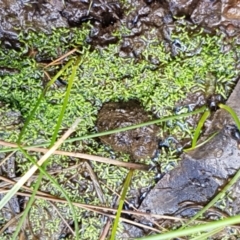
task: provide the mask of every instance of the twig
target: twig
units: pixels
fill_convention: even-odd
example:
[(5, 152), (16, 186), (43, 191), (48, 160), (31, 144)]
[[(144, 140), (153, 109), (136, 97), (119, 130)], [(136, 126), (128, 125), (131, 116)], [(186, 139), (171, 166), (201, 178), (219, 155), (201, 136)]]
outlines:
[[(137, 211), (126, 210), (122, 210), (122, 213), (126, 213), (126, 214), (139, 216), (148, 217), (152, 217), (158, 219), (166, 219), (178, 221), (186, 221), (189, 219), (185, 219), (171, 216), (161, 215), (154, 214)], [(96, 209), (104, 211), (110, 211), (114, 213), (118, 212), (117, 211), (117, 209), (115, 209), (108, 207), (92, 205), (80, 203), (72, 202), (73, 205), (79, 207), (83, 208), (87, 210), (91, 210), (92, 211)], [(36, 195), (36, 197), (42, 199), (50, 201), (62, 203), (66, 204), (68, 202), (64, 199), (62, 199), (55, 196), (50, 196)], [(31, 193), (28, 193), (18, 192), (15, 194), (22, 196), (27, 196), (27, 197), (31, 196)], [(1, 190), (0, 188), (1, 193), (6, 193), (10, 191), (10, 190), (3, 189)], [(204, 222), (199, 220), (198, 220), (195, 222)], [(104, 214), (104, 212), (101, 212), (101, 214)]]
[(74, 232), (72, 228), (64, 218), (61, 213), (60, 213), (58, 209), (55, 205), (56, 204), (54, 204), (50, 201), (49, 200), (49, 204), (52, 205), (52, 206), (58, 214), (59, 216), (67, 227), (68, 227), (73, 236), (74, 236), (75, 233)]
[[(86, 154), (80, 153), (75, 153), (57, 150), (51, 153), (54, 154), (67, 156), (84, 159), (100, 162), (110, 164), (117, 166), (129, 168), (137, 170), (147, 170), (151, 167), (150, 166), (142, 164), (131, 163), (118, 161), (119, 160), (114, 160), (109, 158), (101, 157), (93, 155)], [(34, 147), (30, 147), (20, 146), (29, 151), (41, 152), (45, 153), (49, 151), (49, 149), (43, 148)], [(17, 148), (17, 144), (7, 142), (3, 141), (0, 141), (0, 145)]]
[(106, 203), (106, 202), (102, 189), (94, 172), (93, 171), (93, 170), (90, 165), (86, 160), (85, 162), (85, 167), (86, 167), (88, 171), (92, 181), (97, 194), (99, 199), (102, 204)]
[(76, 51), (78, 50), (75, 48), (74, 49), (63, 55), (57, 59), (53, 61), (44, 67), (45, 68), (46, 68), (53, 65), (58, 62), (65, 58), (66, 57), (70, 55)]
[[(85, 204), (78, 203), (72, 202), (73, 205), (77, 206), (89, 211), (93, 211), (99, 214), (101, 214), (111, 218), (113, 219), (117, 216), (101, 211), (102, 209), (106, 209), (110, 211), (112, 210), (116, 212), (118, 210), (104, 207), (97, 206), (93, 206)], [(129, 224), (135, 225), (139, 227), (148, 229), (157, 232), (161, 232), (158, 230), (153, 228), (127, 219), (120, 217), (120, 220), (124, 222), (131, 223)], [(58, 198), (52, 198), (36, 195), (36, 198), (39, 198), (50, 201), (62, 203), (66, 204), (67, 202), (66, 200)], [(18, 192), (15, 194), (25, 196), (31, 196), (31, 194), (30, 193), (26, 193)], [(130, 212), (128, 211), (122, 211), (123, 213), (126, 212)], [(8, 189), (6, 192), (9, 191)], [(100, 210), (97, 210), (98, 209)]]
[(74, 132), (77, 126), (80, 121), (80, 118), (78, 118), (72, 125), (54, 145), (54, 146), (49, 149), (40, 159), (40, 160), (27, 171), (13, 187), (2, 199), (0, 203), (0, 209), (2, 209), (6, 204), (14, 195), (26, 182), (35, 172), (38, 168), (40, 166), (50, 157), (53, 153), (63, 142), (65, 140)]
[(17, 222), (20, 217), (21, 217), (23, 213), (24, 212), (20, 213), (15, 216), (8, 221), (0, 230), (0, 234), (4, 233), (5, 230), (10, 227), (13, 223)]
[(15, 150), (9, 154), (2, 160), (1, 159), (0, 166), (2, 166), (15, 152), (16, 154), (16, 150)]

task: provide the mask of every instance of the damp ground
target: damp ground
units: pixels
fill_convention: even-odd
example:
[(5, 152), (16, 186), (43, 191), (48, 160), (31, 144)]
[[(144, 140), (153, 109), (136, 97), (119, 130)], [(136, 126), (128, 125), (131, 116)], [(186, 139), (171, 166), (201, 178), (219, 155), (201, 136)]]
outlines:
[[(9, 142), (16, 142), (41, 93), (47, 88), (45, 95), (22, 137), (20, 142), (26, 145), (42, 145), (49, 146), (65, 96), (76, 57), (81, 56), (81, 63), (74, 80), (66, 110), (57, 137), (61, 136), (70, 126), (76, 117), (82, 118), (79, 128), (72, 137), (76, 138), (102, 131), (110, 130), (195, 110), (207, 104), (214, 105), (214, 100), (220, 96), (223, 102), (227, 101), (238, 80), (239, 74), (239, 26), (240, 20), (238, 5), (231, 2), (207, 1), (126, 1), (61, 1), (53, 0), (36, 2), (28, 1), (0, 1), (1, 22), (0, 29), (1, 48), (0, 55), (0, 139)], [(145, 212), (189, 218), (206, 204), (238, 169), (238, 133), (231, 121), (220, 115), (223, 124), (219, 124), (221, 131), (208, 145), (186, 155), (181, 155), (183, 149), (189, 148), (201, 114), (181, 119), (173, 120), (127, 132), (93, 139), (77, 140), (70, 144), (65, 143), (60, 150), (91, 154), (127, 162), (141, 163), (152, 167), (147, 172), (136, 171), (127, 195), (128, 202), (124, 205), (125, 210), (141, 209)], [(119, 200), (116, 193), (120, 194), (128, 170), (111, 165), (56, 155), (51, 158), (47, 169), (67, 192), (73, 202), (116, 208)], [(61, 193), (44, 177), (40, 187), (40, 192), (25, 220), (20, 234), (28, 239), (74, 239), (74, 227), (71, 212), (66, 204), (49, 201), (41, 197), (42, 192), (61, 197)], [(24, 189), (21, 194), (13, 198), (1, 212), (1, 239), (10, 239), (16, 230), (17, 223), (14, 219), (20, 218), (29, 199), (29, 190)], [(162, 220), (152, 223), (142, 218), (127, 214), (123, 218), (133, 221), (130, 225), (120, 224), (118, 240), (145, 236), (162, 231), (161, 227), (172, 228), (173, 222)], [(2, 179), (1, 186), (2, 190), (13, 186), (7, 180), (12, 179), (17, 180), (31, 165), (28, 159), (19, 151), (9, 154), (2, 146), (0, 158), (5, 161), (1, 170)], [(81, 208), (76, 209), (82, 239), (98, 239), (105, 228), (108, 234), (108, 217)], [(206, 221), (234, 215), (239, 211), (237, 201), (238, 190), (232, 190), (229, 195), (206, 213)], [(48, 83), (70, 60), (74, 60), (50, 87)], [(211, 129), (211, 122), (214, 117), (214, 111), (202, 130)], [(223, 233), (232, 236), (238, 236), (238, 227)], [(28, 185), (33, 189), (38, 173), (29, 180)], [(134, 221), (153, 228), (134, 227)], [(37, 160), (41, 155), (38, 151), (30, 155)], [(70, 54), (53, 64), (54, 60), (70, 52)], [(234, 98), (230, 104), (235, 103), (238, 95)], [(222, 239), (221, 234), (214, 239)]]

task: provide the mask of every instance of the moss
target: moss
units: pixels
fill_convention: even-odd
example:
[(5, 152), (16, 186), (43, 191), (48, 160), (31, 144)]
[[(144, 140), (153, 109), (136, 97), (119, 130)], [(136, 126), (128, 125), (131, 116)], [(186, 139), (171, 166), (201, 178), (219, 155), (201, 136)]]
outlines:
[(34, 205), (32, 207), (29, 216), (29, 220), (30, 226), (29, 226), (32, 230), (34, 235), (43, 238), (47, 239), (56, 238), (59, 234), (59, 228), (61, 224), (61, 220), (60, 217), (55, 217), (58, 216), (58, 215), (53, 206), (46, 201), (42, 200), (36, 200)]
[[(64, 117), (59, 135), (68, 128), (77, 116), (82, 119), (75, 136), (81, 136), (91, 132), (95, 132), (95, 123), (98, 111), (104, 102), (134, 99), (138, 99), (146, 109), (152, 111), (158, 116), (174, 114), (175, 103), (185, 99), (188, 93), (194, 91), (202, 91), (206, 96), (213, 93), (221, 93), (224, 97), (228, 96), (238, 72), (235, 68), (236, 56), (234, 48), (227, 52), (222, 51), (223, 37), (206, 35), (201, 30), (189, 29), (181, 21), (175, 31), (171, 34), (169, 42), (163, 42), (157, 39), (149, 39), (143, 36), (143, 41), (147, 43), (141, 52), (141, 60), (137, 61), (130, 58), (122, 58), (118, 56), (120, 41), (118, 45), (111, 45), (104, 49), (97, 49), (90, 51), (86, 41), (90, 26), (86, 24), (81, 31), (77, 29), (56, 29), (51, 36), (40, 33), (32, 33), (20, 36), (22, 47), (20, 51), (0, 49), (0, 65), (15, 68), (20, 72), (13, 75), (0, 76), (0, 99), (19, 111), (25, 120), (36, 103), (46, 84), (45, 70), (52, 76), (61, 69), (62, 65), (44, 69), (42, 61), (50, 61), (63, 54), (74, 47), (78, 47), (82, 55), (82, 64), (77, 72), (67, 109)], [(51, 87), (39, 107), (34, 118), (30, 123), (22, 140), (27, 144), (34, 144), (49, 141), (53, 133), (63, 101), (66, 87)], [(57, 178), (60, 185), (64, 187), (72, 200), (92, 204), (100, 204), (90, 180), (74, 170), (60, 173)], [(115, 191), (120, 192), (127, 173), (126, 169), (93, 162), (92, 166), (99, 179)], [(114, 157), (124, 161), (129, 161), (129, 156), (119, 153), (113, 153), (111, 149), (94, 140), (88, 140), (74, 145), (64, 144), (62, 149), (72, 151), (81, 151), (108, 157)], [(101, 228), (100, 217), (89, 213), (85, 220), (86, 212), (77, 208), (79, 220), (82, 224), (82, 239), (97, 239)], [(193, 128), (184, 122), (179, 120), (162, 125), (163, 129), (167, 129), (169, 135), (175, 135), (179, 140), (187, 137), (191, 138)], [(137, 172), (130, 188), (141, 188), (153, 186), (153, 172), (145, 173)], [(176, 163), (178, 159), (175, 152), (163, 153), (157, 157), (155, 164), (161, 164), (163, 171), (169, 171)], [(53, 156), (49, 166), (68, 167), (74, 159), (69, 159), (65, 157)], [(19, 168), (23, 173), (31, 164), (19, 153), (16, 157), (19, 164)], [(8, 133), (3, 136), (4, 140), (16, 141), (19, 133), (9, 129)], [(108, 205), (113, 204), (113, 193), (106, 188), (102, 188)], [(59, 194), (49, 182), (44, 180), (41, 188), (55, 194)], [(72, 69), (70, 66), (61, 78), (67, 82)], [(36, 224), (36, 231), (39, 231), (36, 217), (39, 213), (32, 211), (33, 224)], [(65, 212), (66, 219), (71, 219), (71, 215), (65, 205), (61, 205)], [(55, 222), (49, 224), (49, 231), (55, 231), (53, 224), (60, 225), (56, 217)], [(127, 29), (123, 28), (116, 32), (120, 36), (127, 34)], [(151, 159), (145, 159), (141, 162), (152, 163)], [(35, 57), (30, 56), (30, 52), (36, 52)], [(174, 54), (169, 53), (169, 49), (173, 50)], [(70, 177), (74, 175), (74, 182)]]
[[(203, 91), (206, 95), (210, 92), (221, 93), (224, 97), (228, 96), (237, 73), (235, 69), (235, 54), (233, 50), (223, 53), (221, 49), (223, 38), (216, 36), (202, 35), (201, 31), (190, 32), (184, 25), (177, 28), (170, 37), (173, 44), (168, 46), (156, 39), (143, 39), (146, 43), (146, 48), (141, 52), (143, 59), (137, 63), (134, 59), (118, 57), (119, 46), (111, 44), (108, 48), (89, 52), (86, 42), (89, 26), (85, 25), (84, 31), (60, 29), (55, 30), (51, 37), (42, 33), (38, 34), (32, 32), (27, 36), (21, 36), (23, 46), (20, 53), (13, 50), (1, 50), (2, 58), (0, 62), (3, 65), (9, 64), (10, 59), (16, 59), (10, 65), (19, 69), (19, 74), (0, 77), (0, 84), (1, 90), (0, 99), (15, 104), (25, 119), (36, 102), (45, 85), (44, 69), (34, 59), (30, 59), (26, 54), (27, 49), (36, 49), (39, 59), (47, 58), (49, 61), (65, 53), (74, 46), (79, 46), (83, 54), (83, 62), (78, 72), (63, 123), (62, 130), (70, 125), (75, 115), (80, 116), (83, 120), (77, 135), (86, 134), (94, 125), (99, 107), (106, 101), (115, 101), (133, 99), (139, 99), (147, 110), (151, 110), (159, 116), (172, 114), (176, 102), (186, 98), (186, 94), (192, 91)], [(51, 88), (47, 93), (36, 114), (34, 120), (30, 123), (29, 130), (24, 136), (24, 140), (30, 144), (39, 139), (48, 140), (52, 134), (66, 90), (65, 86), (60, 88)], [(166, 49), (170, 47), (175, 48), (176, 55), (172, 56)], [(70, 67), (62, 77), (66, 81), (71, 71)], [(51, 75), (58, 70), (61, 66), (49, 69)], [(157, 67), (153, 62), (158, 62)], [(174, 45), (175, 41), (179, 43)]]

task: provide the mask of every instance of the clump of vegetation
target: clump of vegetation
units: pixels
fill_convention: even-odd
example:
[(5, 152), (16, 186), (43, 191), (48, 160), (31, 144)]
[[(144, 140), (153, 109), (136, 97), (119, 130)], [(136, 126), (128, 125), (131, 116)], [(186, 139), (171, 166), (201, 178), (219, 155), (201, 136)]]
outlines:
[[(218, 36), (211, 36), (195, 30), (191, 31), (181, 24), (170, 36), (169, 42), (156, 39), (141, 39), (147, 43), (141, 53), (142, 59), (136, 63), (135, 59), (119, 57), (119, 45), (111, 45), (103, 49), (95, 49), (91, 52), (86, 41), (91, 25), (85, 24), (81, 31), (77, 29), (55, 29), (50, 37), (42, 33), (30, 33), (26, 36), (21, 34), (20, 39), (22, 46), (19, 51), (6, 49), (0, 49), (0, 62), (1, 66), (16, 68), (19, 71), (12, 75), (0, 76), (0, 100), (12, 106), (20, 112), (24, 120), (26, 120), (49, 80), (47, 76), (53, 77), (63, 66), (62, 64), (45, 68), (45, 61), (49, 62), (73, 48), (78, 48), (74, 55), (68, 57), (64, 60), (74, 59), (76, 54), (81, 54), (81, 64), (77, 71), (70, 97), (62, 123), (59, 135), (71, 125), (76, 116), (82, 119), (75, 136), (81, 136), (95, 132), (95, 123), (98, 111), (104, 102), (125, 100), (138, 99), (143, 105), (146, 110), (151, 111), (158, 116), (173, 115), (176, 103), (186, 98), (188, 93), (192, 91), (201, 91), (205, 94), (219, 93), (225, 97), (229, 95), (231, 87), (238, 72), (235, 68), (235, 51), (231, 50), (225, 53), (222, 49), (222, 38)], [(63, 103), (66, 90), (64, 84), (60, 86), (56, 85), (49, 88), (40, 104), (21, 141), (28, 145), (50, 141)], [(70, 187), (65, 185), (69, 178), (64, 171), (57, 178), (62, 186), (65, 187), (71, 199), (75, 201), (99, 204), (96, 194), (92, 192), (93, 187), (80, 173)], [(99, 178), (114, 190), (119, 191), (127, 172), (116, 167), (93, 163), (92, 165)], [(92, 139), (74, 144), (65, 144), (61, 149), (73, 151), (77, 150), (108, 157), (112, 157), (112, 152), (107, 147)], [(137, 188), (152, 186), (154, 172), (134, 175), (132, 187)], [(178, 124), (168, 123), (173, 127), (167, 131), (169, 135), (174, 134), (177, 130), (185, 133), (178, 134), (179, 138), (191, 137), (193, 129), (189, 126), (179, 127), (183, 122), (178, 121)], [(99, 219), (95, 216), (89, 215), (94, 223), (88, 228), (87, 225), (81, 239), (96, 239), (92, 232), (98, 233), (99, 225)], [(59, 156), (53, 156), (51, 160), (51, 164), (64, 167), (70, 166), (72, 160)], [(166, 161), (162, 168), (168, 170), (167, 163), (175, 164), (178, 158), (171, 152), (171, 157), (167, 158), (165, 153), (159, 156), (155, 161)], [(17, 154), (20, 172), (24, 172), (28, 168), (27, 159), (21, 154)], [(8, 134), (3, 136), (5, 141), (17, 141), (19, 132), (9, 130)], [(67, 84), (73, 64), (61, 76), (61, 81)], [(113, 193), (105, 187), (104, 192), (109, 206), (113, 200)], [(54, 192), (54, 187), (49, 183), (44, 183), (42, 188)], [(114, 153), (120, 160), (128, 161), (130, 156)], [(79, 211), (78, 216), (84, 226), (84, 211)], [(80, 192), (72, 190), (80, 187), (79, 182), (86, 185)], [(145, 162), (151, 162), (151, 159), (144, 159)], [(69, 175), (76, 175), (77, 171)], [(37, 226), (34, 231), (38, 232)]]
[[(1, 91), (0, 99), (16, 106), (22, 114), (26, 118), (43, 90), (47, 80), (44, 72), (48, 72), (51, 77), (62, 65), (45, 70), (42, 64), (35, 60), (50, 61), (77, 46), (82, 55), (82, 63), (78, 71), (71, 94), (67, 111), (63, 123), (63, 128), (68, 126), (76, 114), (85, 120), (85, 124), (82, 124), (78, 135), (86, 134), (94, 126), (98, 110), (104, 102), (134, 99), (139, 99), (146, 109), (155, 112), (158, 116), (171, 115), (176, 102), (186, 98), (187, 93), (194, 91), (201, 91), (208, 93), (210, 85), (213, 93), (219, 93), (226, 97), (229, 93), (237, 73), (235, 66), (235, 51), (231, 50), (225, 53), (222, 50), (222, 38), (217, 36), (210, 36), (199, 31), (190, 33), (185, 26), (178, 26), (171, 36), (171, 42), (166, 42), (155, 39), (143, 39), (146, 43), (146, 47), (142, 52), (143, 59), (136, 63), (135, 59), (118, 57), (119, 45), (112, 45), (104, 49), (96, 49), (90, 52), (86, 42), (89, 27), (87, 24), (81, 32), (76, 29), (67, 30), (63, 29), (56, 29), (51, 36), (30, 32), (27, 36), (21, 35), (20, 39), (23, 45), (21, 51), (2, 49), (0, 53), (0, 60), (1, 66), (10, 66), (18, 69), (19, 73), (0, 77)], [(66, 87), (52, 87), (46, 94), (45, 98), (29, 128), (29, 133), (25, 137), (28, 143), (33, 143), (34, 139), (41, 137), (45, 141), (51, 135), (59, 109), (62, 103)], [(61, 78), (66, 81), (70, 73), (71, 67)], [(28, 50), (35, 51), (35, 58), (29, 58)], [(169, 47), (174, 48), (175, 56), (169, 51)]]

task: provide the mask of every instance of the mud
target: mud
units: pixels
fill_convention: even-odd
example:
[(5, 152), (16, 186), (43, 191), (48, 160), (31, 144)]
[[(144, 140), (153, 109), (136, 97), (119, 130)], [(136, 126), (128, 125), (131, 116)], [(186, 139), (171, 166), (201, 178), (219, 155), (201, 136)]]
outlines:
[(152, 36), (158, 36), (160, 40), (165, 38), (166, 28), (171, 27), (175, 20), (175, 16), (185, 16), (188, 21), (205, 27), (211, 32), (220, 29), (225, 32), (228, 36), (234, 36), (239, 35), (239, 26), (240, 22), (239, 7), (236, 1), (222, 1), (188, 0), (154, 1), (152, 0), (132, 1), (126, 4), (119, 1), (112, 1), (100, 0), (90, 1), (86, 0), (78, 1), (71, 0), (67, 1), (56, 0), (26, 1), (10, 0), (12, 1), (0, 0), (0, 38), (3, 45), (12, 48), (18, 48), (17, 36), (20, 31), (28, 32), (29, 31), (41, 31), (51, 35), (52, 28), (67, 27), (81, 27), (82, 23), (88, 21), (92, 23), (92, 28), (86, 41), (95, 45), (103, 45), (111, 43), (115, 43), (121, 39), (113, 33), (120, 27), (126, 26), (130, 32), (123, 37), (124, 39), (122, 46), (123, 54), (130, 52), (133, 54), (138, 55), (139, 44), (143, 44), (139, 37), (147, 32), (148, 38)]
[(22, 31), (26, 33), (30, 31), (43, 32), (49, 34), (51, 34), (52, 29), (62, 27), (68, 28), (71, 27), (80, 27), (83, 22), (90, 21), (94, 26), (89, 36), (88, 42), (93, 42), (95, 39), (95, 44), (98, 42), (111, 43), (116, 42), (118, 39), (109, 33), (113, 31), (112, 25), (118, 21), (122, 17), (123, 11), (120, 2), (88, 1), (67, 1), (63, 4), (64, 1), (59, 0), (41, 1), (23, 1), (13, 0), (11, 1), (0, 1), (0, 38), (3, 45), (10, 48), (18, 48), (19, 44), (17, 40), (17, 35)]
[(5, 1), (0, 1), (0, 39), (2, 40), (2, 44), (10, 48), (18, 48), (17, 36), (20, 31), (28, 32), (29, 30), (36, 31), (41, 31), (46, 33), (50, 33), (52, 28), (57, 27), (68, 27), (67, 20), (62, 17), (59, 11), (61, 9), (58, 4), (61, 4), (61, 1), (54, 1), (57, 3), (53, 6), (53, 1), (42, 3), (41, 1), (37, 2), (27, 1), (21, 1), (15, 0), (7, 1), (3, 0)]
[[(127, 131), (109, 135), (101, 137), (101, 141), (106, 144), (110, 145), (113, 150), (130, 154), (133, 160), (137, 160), (148, 157), (152, 158), (156, 153), (158, 147), (157, 136), (160, 129), (155, 125), (151, 125), (149, 126), (143, 127), (132, 130)], [(99, 112), (97, 122), (97, 127), (99, 132), (102, 132), (115, 129), (121, 128), (146, 122), (151, 120), (148, 115), (148, 114), (137, 101), (132, 100), (127, 102), (120, 102), (116, 103), (112, 102), (104, 104)]]

